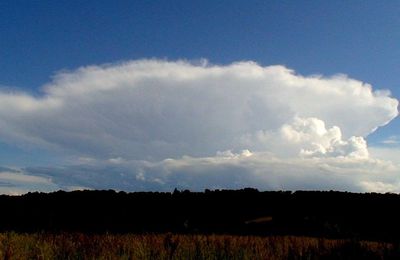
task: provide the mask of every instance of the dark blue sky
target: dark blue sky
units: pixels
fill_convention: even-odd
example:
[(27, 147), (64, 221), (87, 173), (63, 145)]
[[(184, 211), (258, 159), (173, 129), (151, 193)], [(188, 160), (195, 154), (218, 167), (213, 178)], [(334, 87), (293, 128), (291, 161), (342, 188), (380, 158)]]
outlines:
[(395, 1), (221, 1), (1, 1), (0, 6), (0, 69), (0, 82), (4, 85), (35, 89), (48, 81), (54, 72), (63, 69), (73, 69), (80, 66), (149, 57), (173, 59), (181, 58), (188, 59), (208, 58), (210, 62), (224, 64), (239, 60), (254, 60), (264, 65), (283, 64), (303, 74), (320, 73), (326, 75), (342, 73), (370, 83), (379, 88), (389, 88), (398, 96), (399, 92), (400, 30), (400, 3)]
[[(13, 1), (0, 1), (0, 86), (37, 93), (42, 85), (50, 81), (53, 74), (64, 69), (73, 69), (87, 65), (109, 63), (140, 58), (193, 59), (207, 58), (211, 63), (224, 64), (241, 60), (252, 60), (264, 65), (283, 64), (304, 75), (315, 74), (329, 75), (342, 73), (371, 84), (376, 88), (390, 89), (395, 97), (400, 97), (400, 2), (396, 1), (124, 1)], [(378, 142), (381, 136), (397, 135), (400, 123), (396, 120), (368, 138), (370, 142)], [(3, 145), (3, 155), (6, 150), (9, 158), (16, 154), (31, 158), (29, 152), (21, 152), (16, 148)]]

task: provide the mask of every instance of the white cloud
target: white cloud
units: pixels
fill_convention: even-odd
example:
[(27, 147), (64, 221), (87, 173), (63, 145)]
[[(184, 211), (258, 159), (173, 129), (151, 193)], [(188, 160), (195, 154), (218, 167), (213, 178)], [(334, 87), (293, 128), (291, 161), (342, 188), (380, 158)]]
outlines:
[(400, 148), (395, 146), (393, 147), (372, 146), (374, 147), (369, 147), (369, 151), (371, 155), (371, 157), (383, 160), (388, 160), (398, 164), (400, 164)]
[(398, 136), (389, 136), (389, 137), (381, 142), (384, 144), (391, 145), (395, 145), (400, 144), (400, 137)]
[(263, 190), (337, 190), (359, 192), (368, 192), (372, 191), (383, 192), (400, 192), (400, 177), (399, 172), (400, 166), (391, 162), (373, 159), (349, 157), (315, 158), (278, 158), (269, 153), (254, 153), (247, 150), (238, 153), (230, 151), (220, 152), (215, 156), (205, 157), (191, 157), (187, 156), (177, 159), (166, 159), (158, 162), (140, 161), (135, 160), (119, 162), (117, 165), (109, 160), (99, 160), (94, 163), (72, 165), (63, 167), (41, 168), (37, 167), (24, 169), (27, 174), (50, 178), (64, 189), (70, 189), (74, 186), (87, 187), (93, 189), (111, 189), (132, 191), (139, 190), (151, 190), (172, 191), (175, 187), (200, 191), (206, 189), (234, 189), (248, 187), (253, 187)]
[(364, 138), (353, 136), (344, 141), (340, 128), (334, 125), (330, 128), (326, 128), (324, 121), (316, 118), (305, 118), (295, 117), (293, 121), (283, 125), (278, 131), (260, 132), (253, 136), (247, 136), (242, 140), (250, 147), (255, 147), (259, 146), (270, 147), (274, 153), (283, 157), (291, 157), (300, 155), (306, 157), (332, 157), (345, 156), (361, 158), (368, 158), (368, 153), (367, 144)]
[(268, 150), (268, 147), (245, 147), (241, 141), (244, 137), (262, 132), (276, 131), (295, 118), (316, 118), (331, 127), (337, 126), (333, 131), (340, 129), (342, 136), (346, 139), (356, 136), (364, 137), (378, 127), (387, 123), (397, 115), (397, 100), (390, 98), (386, 92), (372, 90), (369, 85), (342, 75), (326, 78), (318, 76), (304, 77), (282, 66), (262, 67), (252, 62), (242, 62), (224, 66), (194, 65), (183, 61), (171, 62), (156, 60), (139, 60), (115, 65), (84, 67), (72, 72), (63, 72), (54, 76), (54, 80), (43, 88), (43, 95), (39, 97), (18, 93), (0, 93), (0, 139), (7, 142), (38, 145), (61, 148), (89, 157), (144, 159), (161, 159), (185, 155), (198, 156), (213, 155), (217, 150), (242, 149)]
[[(48, 168), (26, 168), (27, 174), (51, 176), (60, 187), (84, 187), (99, 188), (107, 184), (113, 188), (128, 189), (163, 188), (179, 185), (191, 187), (250, 185), (267, 188), (292, 187), (329, 187), (359, 189), (370, 187), (386, 187), (386, 181), (374, 178), (372, 173), (384, 163), (374, 163), (372, 169), (365, 169), (365, 161), (368, 165), (375, 161), (369, 153), (365, 137), (397, 116), (398, 101), (390, 96), (389, 91), (373, 90), (370, 85), (343, 75), (330, 77), (314, 76), (302, 76), (283, 66), (273, 66), (263, 67), (253, 62), (239, 62), (224, 66), (209, 65), (206, 61), (196, 65), (185, 61), (138, 60), (119, 64), (83, 67), (74, 71), (55, 74), (53, 81), (44, 86), (39, 97), (23, 93), (0, 90), (0, 140), (11, 144), (38, 146), (65, 152), (80, 159), (80, 165)], [(357, 172), (350, 177), (341, 175), (349, 171)]]
[(400, 183), (398, 182), (394, 184), (390, 183), (384, 183), (379, 181), (373, 182), (364, 181), (362, 182), (361, 183), (362, 188), (363, 187), (366, 192), (378, 192), (383, 193), (392, 192), (396, 192), (396, 193), (400, 192)]
[(54, 191), (60, 189), (57, 185), (52, 182), (50, 177), (44, 177), (27, 174), (22, 171), (18, 169), (12, 169), (8, 168), (0, 167), (0, 193), (3, 194), (18, 195), (26, 193), (30, 191)]

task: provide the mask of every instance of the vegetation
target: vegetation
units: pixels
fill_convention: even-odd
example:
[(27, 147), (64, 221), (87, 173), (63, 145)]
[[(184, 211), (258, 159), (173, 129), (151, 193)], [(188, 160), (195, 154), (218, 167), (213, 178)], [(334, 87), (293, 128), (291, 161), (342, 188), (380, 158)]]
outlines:
[(21, 196), (0, 196), (0, 205), (2, 212), (0, 221), (0, 259), (400, 259), (400, 211), (394, 210), (400, 206), (400, 194), (361, 194), (342, 192), (281, 192), (260, 192), (254, 189), (195, 192), (186, 191), (162, 192), (144, 192), (130, 193), (110, 191), (85, 191), (45, 193), (31, 193)]
[(333, 240), (321, 238), (317, 238), (286, 236), (273, 236), (269, 237), (247, 236), (215, 235), (181, 235), (168, 233), (164, 234), (148, 234), (144, 235), (130, 234), (119, 235), (113, 234), (97, 234), (67, 233), (53, 234), (45, 233), (19, 234), (10, 232), (0, 234), (0, 259), (129, 259), (390, 259), (399, 259), (399, 250), (397, 246), (391, 243), (358, 241), (352, 240)]
[(165, 192), (138, 192), (130, 193), (110, 191), (86, 191), (43, 193), (31, 193), (21, 196), (0, 196), (0, 207), (3, 211), (0, 215), (0, 232), (35, 233), (39, 232), (56, 233), (66, 232), (128, 234), (166, 233), (183, 234), (219, 234), (265, 236), (299, 236), (338, 239), (354, 239), (372, 241), (395, 242), (400, 241), (400, 201), (400, 194), (387, 194), (307, 191), (285, 192), (260, 192), (254, 189), (231, 190), (196, 192), (183, 191)]

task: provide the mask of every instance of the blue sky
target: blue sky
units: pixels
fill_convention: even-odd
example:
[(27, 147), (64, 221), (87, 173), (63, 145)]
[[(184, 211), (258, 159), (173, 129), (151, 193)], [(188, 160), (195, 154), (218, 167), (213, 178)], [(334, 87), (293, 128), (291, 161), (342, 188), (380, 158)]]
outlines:
[(1, 46), (1, 74), (2, 84), (24, 88), (36, 89), (43, 84), (48, 82), (52, 74), (63, 69), (75, 69), (79, 66), (150, 57), (174, 59), (193, 59), (206, 58), (215, 63), (227, 63), (240, 60), (253, 60), (265, 65), (283, 64), (303, 74), (320, 73), (326, 75), (344, 73), (378, 87), (391, 89), (395, 95), (399, 95), (398, 64), (400, 53), (399, 46), (400, 4), (395, 1), (309, 1), (304, 2), (290, 1), (189, 1), (48, 1), (2, 1), (0, 12), (1, 21), (0, 30), (2, 37)]
[[(400, 29), (400, 3), (396, 1), (164, 1), (1, 1), (0, 6), (0, 84), (5, 93), (20, 92), (39, 98), (45, 95), (42, 86), (52, 84), (53, 77), (63, 71), (73, 72), (82, 66), (111, 64), (151, 58), (170, 61), (183, 60), (192, 61), (207, 59), (209, 63), (223, 67), (237, 61), (253, 61), (262, 66), (281, 65), (294, 70), (297, 74), (308, 76), (316, 74), (328, 77), (337, 74), (345, 74), (349, 77), (372, 85), (374, 89), (388, 89), (397, 100), (400, 95)], [(74, 148), (52, 150), (44, 146), (0, 136), (0, 164), (8, 166), (21, 167), (62, 165), (82, 155), (69, 150)], [(398, 119), (393, 119), (389, 124), (364, 137), (373, 147), (397, 147), (400, 123)]]

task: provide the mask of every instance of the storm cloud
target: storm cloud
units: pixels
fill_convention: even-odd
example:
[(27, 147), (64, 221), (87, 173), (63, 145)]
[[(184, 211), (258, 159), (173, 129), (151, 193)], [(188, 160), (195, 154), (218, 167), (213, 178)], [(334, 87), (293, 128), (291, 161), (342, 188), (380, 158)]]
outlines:
[[(179, 186), (200, 188), (217, 187), (256, 186), (260, 188), (345, 187), (362, 190), (369, 190), (378, 185), (375, 177), (362, 178), (364, 170), (363, 163), (368, 162), (374, 171), (389, 163), (371, 158), (365, 138), (379, 127), (388, 123), (398, 115), (398, 102), (386, 90), (374, 90), (369, 84), (341, 75), (326, 77), (318, 75), (302, 76), (283, 66), (263, 66), (250, 61), (221, 65), (209, 64), (205, 61), (197, 62), (154, 60), (138, 60), (123, 63), (83, 67), (73, 71), (64, 71), (56, 74), (51, 82), (45, 85), (38, 95), (8, 91), (0, 91), (0, 140), (18, 146), (28, 145), (65, 153), (80, 159), (87, 158), (90, 170), (71, 173), (70, 180), (76, 180), (76, 185), (88, 187), (89, 183), (81, 183), (84, 176), (98, 168), (99, 177), (104, 169), (90, 163), (105, 162), (133, 176), (118, 183), (110, 185), (114, 188), (145, 189), (144, 183), (152, 179), (156, 188)], [(68, 179), (55, 168), (39, 174), (51, 175), (61, 185)], [(339, 177), (347, 168), (356, 173), (351, 178)], [(170, 169), (171, 162), (181, 166)], [(38, 169), (29, 170), (38, 175)], [(113, 178), (110, 172), (109, 181)]]

